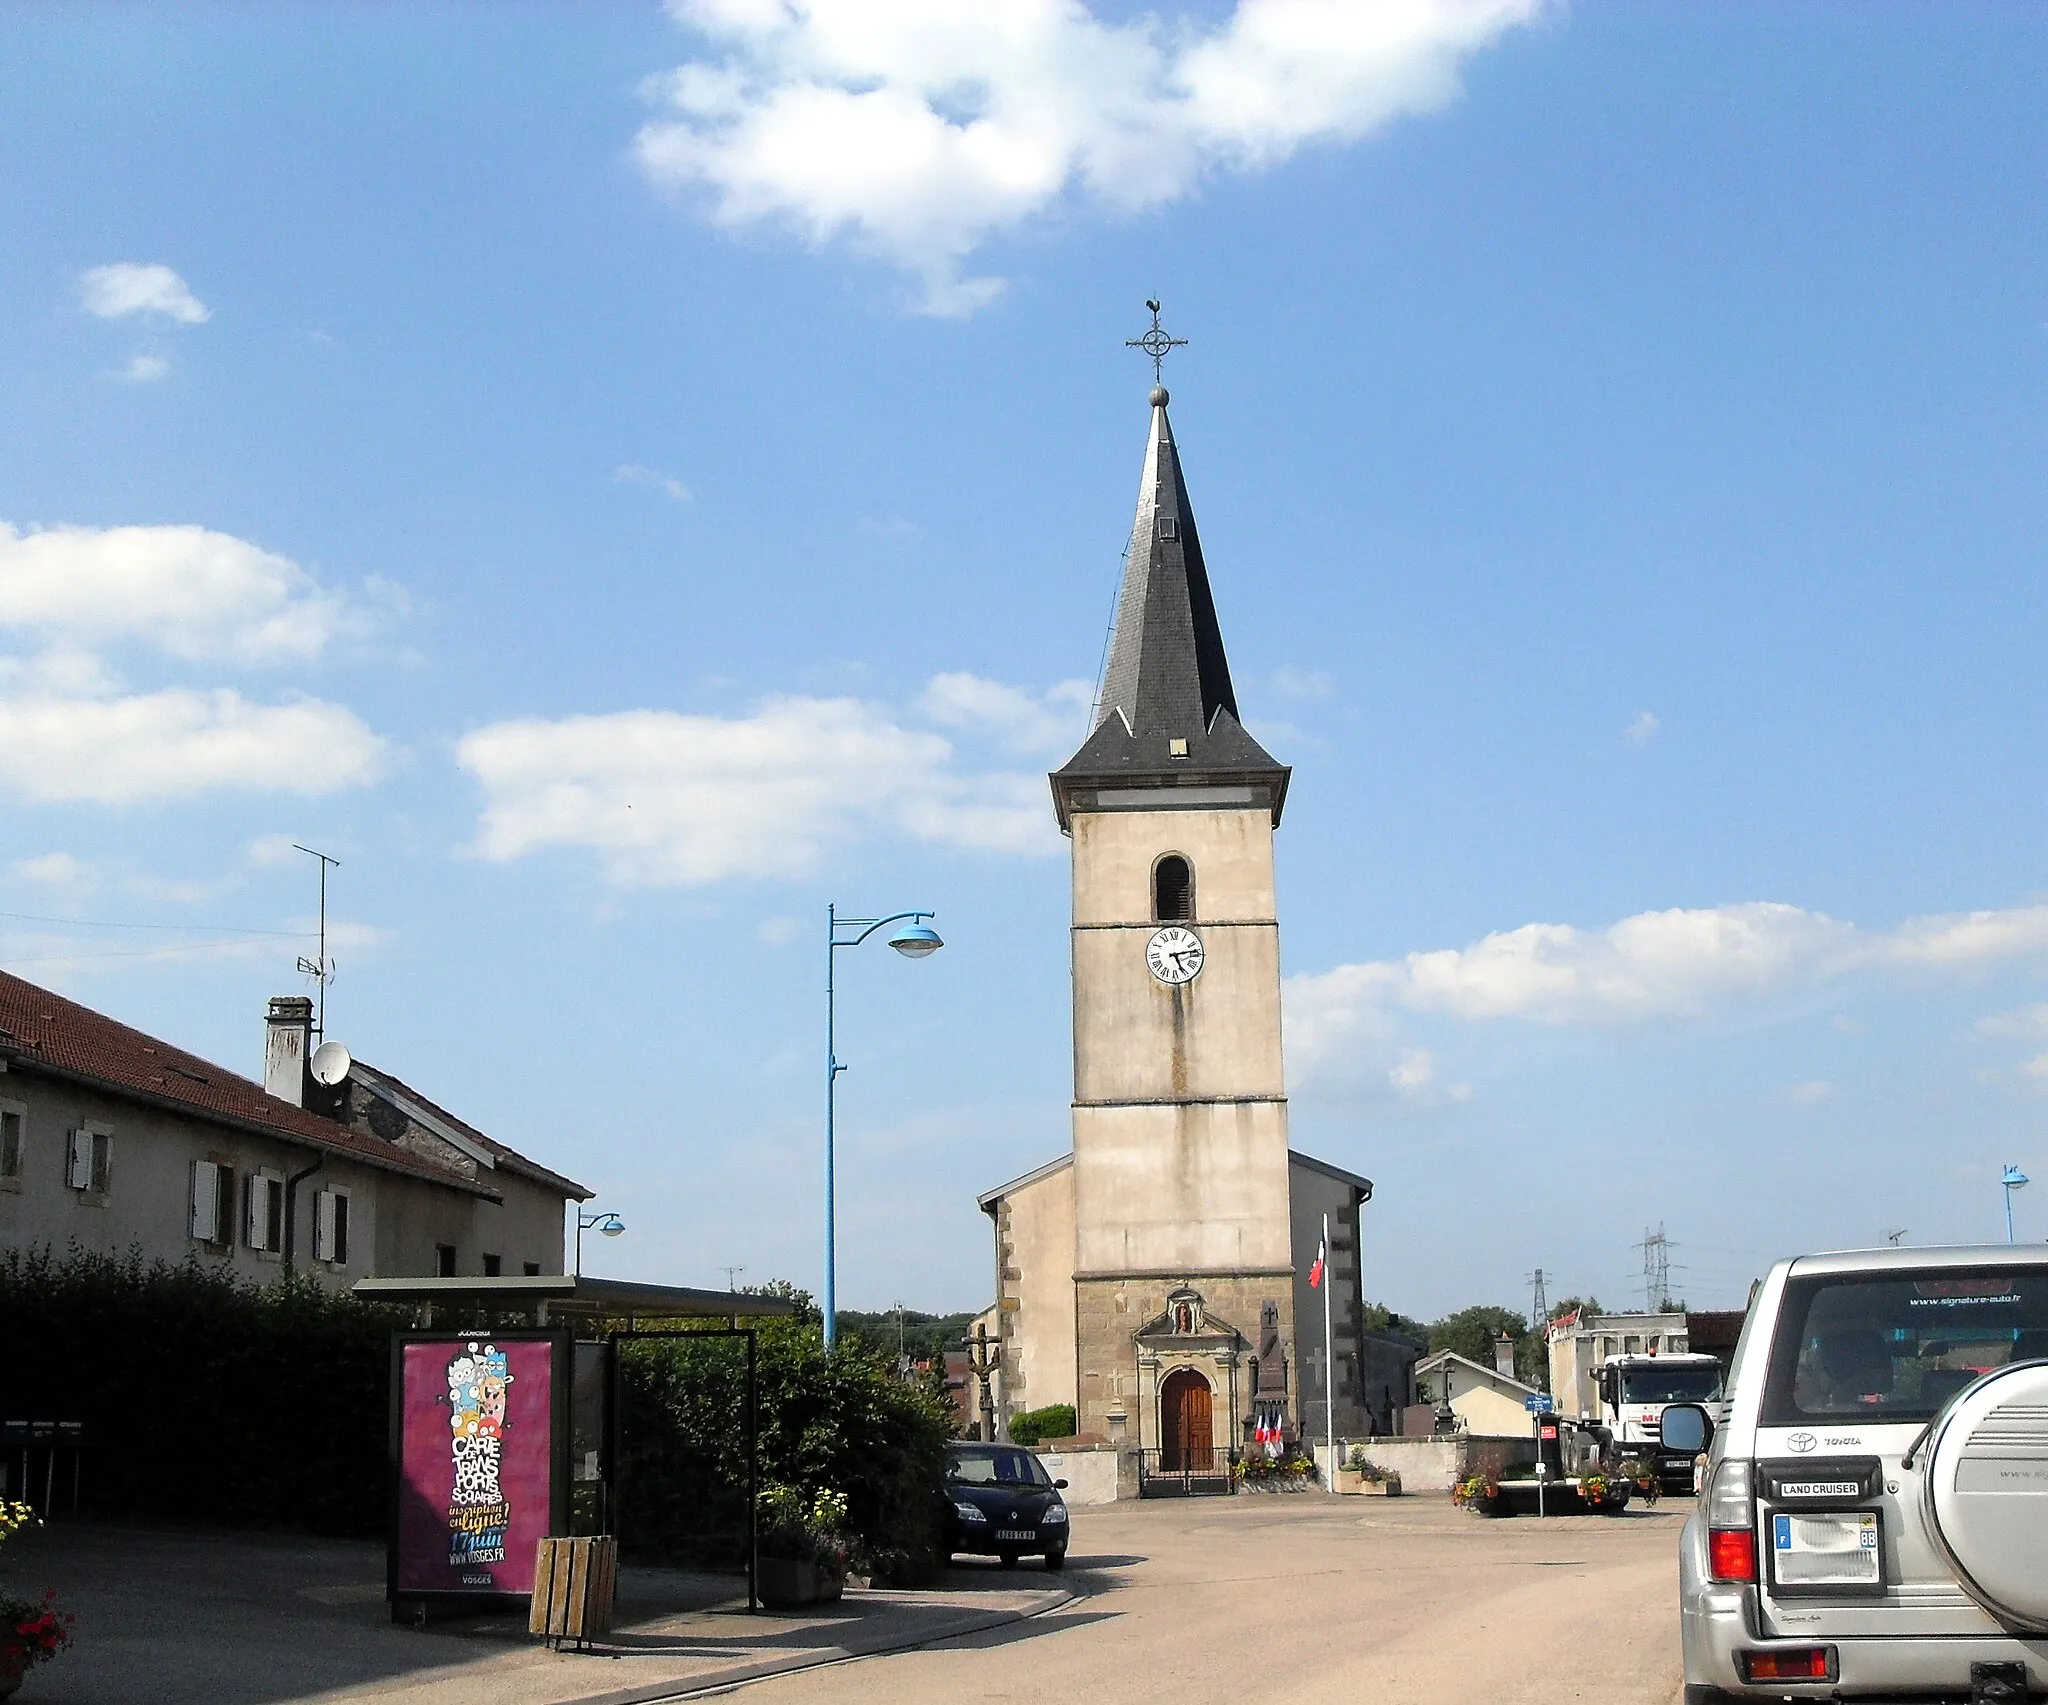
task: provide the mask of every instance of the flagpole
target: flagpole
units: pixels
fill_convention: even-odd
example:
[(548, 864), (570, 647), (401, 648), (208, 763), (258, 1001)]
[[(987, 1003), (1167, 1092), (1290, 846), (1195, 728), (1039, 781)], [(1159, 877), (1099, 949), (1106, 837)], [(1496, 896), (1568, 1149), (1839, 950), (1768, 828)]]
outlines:
[(1330, 1457), (1330, 1479), (1328, 1489), (1334, 1490), (1338, 1465), (1335, 1454), (1334, 1423), (1334, 1362), (1333, 1357), (1330, 1255), (1328, 1214), (1323, 1214), (1323, 1263), (1322, 1286), (1324, 1306), (1326, 1399), (1326, 1434)]

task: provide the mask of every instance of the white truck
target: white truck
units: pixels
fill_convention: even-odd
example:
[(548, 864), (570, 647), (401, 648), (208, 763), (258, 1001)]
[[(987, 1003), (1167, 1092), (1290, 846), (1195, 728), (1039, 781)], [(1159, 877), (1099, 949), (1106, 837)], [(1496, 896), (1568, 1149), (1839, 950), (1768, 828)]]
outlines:
[(1693, 1458), (1662, 1457), (1661, 1424), (1665, 1406), (1675, 1402), (1701, 1404), (1717, 1422), (1725, 1418), (1722, 1369), (1711, 1354), (1680, 1353), (1612, 1355), (1600, 1362), (1595, 1378), (1599, 1406), (1597, 1420), (1603, 1455), (1610, 1463), (1633, 1457), (1656, 1463), (1660, 1477), (1673, 1487), (1690, 1491)]

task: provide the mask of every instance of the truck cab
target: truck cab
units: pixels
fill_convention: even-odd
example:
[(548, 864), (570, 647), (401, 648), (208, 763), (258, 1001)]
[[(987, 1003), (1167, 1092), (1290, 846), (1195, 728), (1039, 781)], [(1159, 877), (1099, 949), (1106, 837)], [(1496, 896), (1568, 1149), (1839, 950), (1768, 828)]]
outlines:
[(1595, 1376), (1600, 1408), (1598, 1417), (1614, 1459), (1637, 1457), (1657, 1463), (1660, 1477), (1690, 1490), (1692, 1457), (1661, 1459), (1663, 1410), (1672, 1402), (1697, 1403), (1718, 1420), (1724, 1414), (1722, 1369), (1714, 1357), (1703, 1354), (1621, 1354), (1604, 1359)]

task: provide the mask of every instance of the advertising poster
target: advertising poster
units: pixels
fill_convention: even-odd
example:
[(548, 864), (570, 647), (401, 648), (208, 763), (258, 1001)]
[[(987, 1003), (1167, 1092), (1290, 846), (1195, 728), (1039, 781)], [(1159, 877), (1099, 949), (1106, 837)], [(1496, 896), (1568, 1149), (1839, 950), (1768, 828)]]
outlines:
[(531, 1594), (536, 1543), (550, 1532), (554, 1343), (531, 1339), (500, 1342), (483, 1333), (403, 1343), (400, 1373), (400, 1478), (394, 1583), (397, 1593)]

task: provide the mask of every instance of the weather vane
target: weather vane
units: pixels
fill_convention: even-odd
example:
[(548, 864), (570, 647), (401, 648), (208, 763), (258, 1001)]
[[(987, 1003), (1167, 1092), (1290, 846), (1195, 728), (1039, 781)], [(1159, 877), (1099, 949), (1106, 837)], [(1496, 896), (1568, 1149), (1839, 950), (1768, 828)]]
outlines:
[(1145, 305), (1152, 313), (1152, 326), (1141, 338), (1126, 340), (1126, 346), (1139, 348), (1152, 359), (1155, 370), (1155, 386), (1163, 383), (1163, 360), (1173, 348), (1186, 346), (1189, 340), (1171, 337), (1160, 324), (1161, 303), (1155, 299), (1147, 299)]

